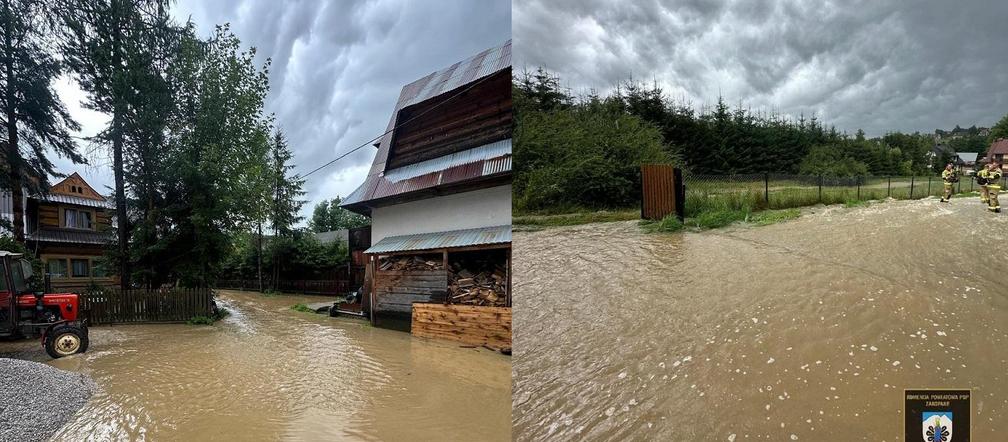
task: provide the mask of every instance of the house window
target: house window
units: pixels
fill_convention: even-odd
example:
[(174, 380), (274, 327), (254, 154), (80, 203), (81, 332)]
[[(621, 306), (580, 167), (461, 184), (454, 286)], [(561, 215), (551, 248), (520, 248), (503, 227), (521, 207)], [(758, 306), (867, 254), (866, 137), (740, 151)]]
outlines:
[(47, 261), (48, 273), (54, 278), (63, 278), (67, 277), (67, 261), (64, 259), (50, 259)]
[(76, 209), (65, 209), (64, 216), (64, 227), (69, 228), (92, 230), (92, 213), (88, 211)]
[(72, 277), (88, 277), (90, 273), (89, 271), (90, 269), (89, 260), (85, 259), (70, 259), (71, 263)]

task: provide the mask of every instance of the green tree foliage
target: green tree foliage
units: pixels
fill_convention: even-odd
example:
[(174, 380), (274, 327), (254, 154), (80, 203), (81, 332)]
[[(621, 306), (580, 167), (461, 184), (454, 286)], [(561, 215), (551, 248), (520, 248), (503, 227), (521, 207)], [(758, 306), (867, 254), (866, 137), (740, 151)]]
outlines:
[(804, 158), (800, 164), (799, 168), (800, 174), (817, 175), (840, 176), (862, 176), (867, 175), (868, 169), (866, 164), (851, 157), (841, 150), (830, 146), (814, 146)]
[(293, 225), (303, 220), (299, 213), (305, 201), (301, 199), (305, 193), (302, 189), (305, 180), (297, 175), (292, 173), (294, 166), (291, 162), (293, 156), (283, 133), (278, 129), (274, 134), (270, 148), (270, 160), (272, 184), (271, 193), (270, 221), (274, 235), (287, 236), (291, 231)]
[(673, 161), (692, 174), (730, 175), (767, 172), (842, 175), (903, 175), (932, 173), (937, 164), (933, 138), (925, 134), (892, 132), (881, 137), (869, 138), (860, 129), (853, 137), (825, 125), (813, 116), (792, 118), (778, 114), (751, 110), (740, 105), (733, 107), (720, 98), (713, 106), (697, 108), (688, 103), (670, 100), (658, 86), (631, 82), (623, 83), (606, 97), (590, 92), (580, 97), (573, 97), (560, 87), (561, 80), (540, 69), (517, 77), (512, 84), (516, 115), (514, 189), (516, 211), (564, 210), (576, 206), (594, 208), (635, 206), (639, 202), (637, 165), (643, 162)]
[[(348, 262), (347, 245), (340, 240), (324, 244), (317, 241), (311, 233), (302, 229), (295, 229), (286, 237), (267, 238), (266, 247), (269, 253), (265, 254), (265, 266), (278, 269), (277, 274), (280, 280), (303, 279), (312, 279), (330, 277), (331, 273)], [(221, 278), (228, 279), (253, 279), (257, 277), (257, 247), (255, 233), (239, 232), (233, 236), (227, 258), (222, 265)]]
[(370, 221), (365, 217), (338, 206), (341, 204), (341, 197), (337, 196), (331, 200), (322, 200), (314, 207), (311, 219), (309, 221), (309, 230), (313, 232), (323, 232), (353, 228), (368, 225)]
[[(48, 175), (61, 176), (47, 157), (53, 153), (77, 163), (86, 163), (85, 159), (78, 153), (76, 143), (70, 135), (80, 127), (71, 117), (53, 89), (53, 82), (64, 70), (48, 38), (57, 26), (48, 16), (54, 5), (51, 1), (31, 0), (3, 0), (0, 6), (0, 83), (2, 97), (0, 115), (4, 130), (3, 165), (0, 175), (0, 187), (11, 190), (14, 207), (22, 207), (23, 201), (22, 185), (32, 193), (48, 191)], [(24, 241), (23, 215), (21, 211), (14, 210), (12, 231), (17, 241)]]
[(128, 211), (124, 157), (130, 141), (127, 126), (138, 118), (136, 108), (130, 106), (143, 98), (144, 82), (151, 79), (151, 63), (157, 57), (151, 53), (162, 48), (156, 44), (151, 46), (151, 37), (162, 34), (157, 25), (165, 21), (167, 0), (67, 0), (58, 12), (63, 22), (62, 53), (65, 61), (76, 77), (79, 85), (88, 95), (86, 107), (106, 114), (111, 117), (107, 127), (90, 141), (107, 147), (111, 153), (114, 176), (117, 229), (117, 258), (123, 288), (129, 287), (129, 244), (131, 220)]
[(1008, 138), (1008, 114), (1007, 114), (999, 120), (990, 130), (989, 143), (1001, 138)]
[(639, 164), (668, 161), (672, 156), (664, 150), (660, 132), (655, 125), (629, 113), (619, 99), (602, 100), (595, 97), (576, 103), (557, 89), (558, 81), (539, 70), (536, 75), (519, 80), (514, 88), (516, 124), (513, 135), (515, 141), (513, 182), (516, 208), (520, 210), (539, 210), (578, 206), (583, 207), (623, 207), (636, 204), (639, 194)]

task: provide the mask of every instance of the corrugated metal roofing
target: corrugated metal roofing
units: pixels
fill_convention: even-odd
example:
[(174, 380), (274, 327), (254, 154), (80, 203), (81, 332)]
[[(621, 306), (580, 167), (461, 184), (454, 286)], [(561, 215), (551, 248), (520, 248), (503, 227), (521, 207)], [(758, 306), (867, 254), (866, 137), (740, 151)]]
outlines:
[(411, 84), (414, 88), (409, 88), (411, 94), (407, 96), (405, 100), (401, 100), (397, 110), (455, 90), (481, 78), (485, 77), (511, 66), (511, 43), (509, 39), (504, 45), (488, 49), (465, 60), (456, 63), (440, 71), (435, 72)]
[(436, 158), (388, 170), (383, 175), (389, 181), (396, 182), (434, 172), (440, 171), (452, 167), (509, 155), (512, 153), (512, 139), (506, 139)]
[(454, 248), (479, 245), (511, 243), (511, 225), (505, 225), (488, 227), (438, 232), (386, 237), (364, 252), (369, 254), (386, 253), (406, 251)]
[(110, 200), (97, 200), (55, 193), (51, 193), (47, 195), (33, 195), (29, 198), (45, 201), (84, 206), (110, 209), (114, 208)]
[[(500, 46), (488, 49), (474, 56), (419, 79), (403, 87), (386, 130), (391, 131), (396, 125), (399, 111), (404, 108), (458, 89), (480, 79), (511, 68), (511, 39)], [(367, 201), (437, 185), (437, 177), (428, 176), (432, 171), (393, 183), (383, 177), (389, 154), (392, 135), (390, 131), (378, 142), (378, 149), (368, 176), (364, 183), (342, 201), (341, 206), (354, 208), (354, 205)], [(501, 171), (510, 171), (510, 148), (506, 160), (500, 157), (488, 167)], [(451, 175), (458, 180), (476, 178), (488, 175), (483, 173), (466, 175), (457, 170)], [(481, 161), (493, 161), (488, 158)], [(459, 165), (451, 167), (465, 167)]]
[(26, 235), (27, 239), (33, 241), (68, 243), (91, 244), (105, 244), (111, 239), (110, 235), (106, 233), (90, 231), (79, 231), (63, 229), (41, 229), (37, 231)]

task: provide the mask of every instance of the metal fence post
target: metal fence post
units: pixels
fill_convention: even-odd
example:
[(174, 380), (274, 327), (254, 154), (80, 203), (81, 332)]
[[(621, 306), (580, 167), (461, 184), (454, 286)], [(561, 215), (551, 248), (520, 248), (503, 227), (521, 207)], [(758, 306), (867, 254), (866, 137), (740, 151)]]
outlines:
[(913, 199), (913, 194), (915, 177), (913, 174), (911, 177), (911, 182), (909, 199)]
[(857, 191), (857, 200), (860, 200), (861, 198), (861, 191), (860, 193), (861, 185), (861, 177), (857, 177), (856, 179)]
[(819, 196), (819, 203), (823, 203), (822, 193), (823, 179), (823, 175), (819, 175), (819, 184), (818, 188)]
[(891, 176), (888, 176), (887, 179), (887, 197), (890, 197), (891, 195)]
[(769, 207), (769, 173), (764, 173), (765, 189), (765, 202), (767, 206), (768, 209)]
[(931, 176), (928, 176), (928, 185), (927, 196), (930, 196), (931, 194)]

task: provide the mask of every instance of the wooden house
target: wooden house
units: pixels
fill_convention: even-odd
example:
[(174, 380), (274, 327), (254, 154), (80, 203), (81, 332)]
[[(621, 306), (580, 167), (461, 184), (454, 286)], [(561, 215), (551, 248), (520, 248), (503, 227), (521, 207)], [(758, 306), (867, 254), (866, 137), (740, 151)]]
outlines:
[[(399, 316), (417, 321), (416, 304), (424, 304), (422, 311), (440, 310), (435, 316), (468, 309), (507, 309), (507, 324), (494, 324), (494, 335), (506, 328), (508, 347), (510, 340), (511, 154), (512, 113), (510, 40), (403, 86), (388, 125), (388, 132), (374, 145), (378, 148), (368, 176), (362, 185), (342, 201), (343, 208), (371, 217), (370, 247), (364, 252), (367, 258), (365, 289), (372, 317)], [(437, 332), (454, 336), (466, 333), (458, 330)], [(493, 313), (488, 316), (500, 321), (503, 314)]]
[(91, 285), (116, 285), (119, 279), (108, 272), (102, 263), (106, 245), (111, 238), (112, 230), (111, 220), (114, 209), (109, 200), (97, 192), (76, 172), (49, 188), (49, 195), (28, 195), (25, 204), (25, 228), (27, 244), (44, 263), (54, 291), (79, 291)]

